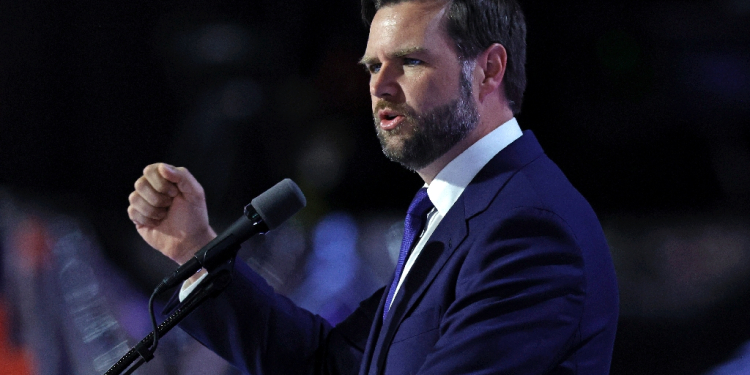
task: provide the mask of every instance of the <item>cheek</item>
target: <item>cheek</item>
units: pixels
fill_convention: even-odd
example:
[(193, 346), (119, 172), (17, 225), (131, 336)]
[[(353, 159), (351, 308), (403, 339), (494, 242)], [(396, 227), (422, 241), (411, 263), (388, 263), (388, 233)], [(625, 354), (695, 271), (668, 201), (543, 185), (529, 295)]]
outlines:
[(445, 75), (420, 73), (420, 75), (416, 75), (415, 79), (409, 82), (409, 87), (404, 89), (406, 96), (407, 103), (420, 113), (422, 113), (438, 106), (448, 103), (456, 98), (458, 94), (458, 79), (453, 79)]

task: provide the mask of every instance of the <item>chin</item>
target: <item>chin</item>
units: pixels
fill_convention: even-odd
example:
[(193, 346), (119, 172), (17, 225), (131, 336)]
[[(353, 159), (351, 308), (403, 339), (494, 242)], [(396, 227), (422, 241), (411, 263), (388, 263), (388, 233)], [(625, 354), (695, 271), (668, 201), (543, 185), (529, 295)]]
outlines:
[(390, 159), (396, 161), (403, 159), (404, 151), (403, 146), (403, 142), (390, 142), (386, 141), (386, 143), (381, 143), (382, 149), (384, 154)]
[(394, 152), (399, 154), (403, 153), (404, 144), (408, 141), (409, 135), (404, 133), (403, 129), (399, 127), (390, 131), (378, 130), (377, 135), (381, 145), (384, 151), (388, 151), (390, 153), (394, 153)]

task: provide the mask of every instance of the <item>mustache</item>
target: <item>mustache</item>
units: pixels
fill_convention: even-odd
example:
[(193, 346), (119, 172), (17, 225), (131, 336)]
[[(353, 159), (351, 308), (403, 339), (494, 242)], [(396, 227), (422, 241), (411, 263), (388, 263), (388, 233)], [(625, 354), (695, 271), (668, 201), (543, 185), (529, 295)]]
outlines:
[(416, 111), (412, 107), (405, 103), (396, 103), (390, 102), (386, 100), (380, 100), (375, 106), (373, 110), (373, 116), (378, 118), (378, 111), (386, 109), (396, 111), (402, 114), (406, 117), (417, 117)]

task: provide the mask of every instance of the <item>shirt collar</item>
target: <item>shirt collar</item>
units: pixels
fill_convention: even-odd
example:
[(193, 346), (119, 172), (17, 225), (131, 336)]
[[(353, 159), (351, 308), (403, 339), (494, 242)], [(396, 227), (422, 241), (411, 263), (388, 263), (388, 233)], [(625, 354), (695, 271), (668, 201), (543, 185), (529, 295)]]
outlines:
[(491, 132), (476, 142), (446, 165), (437, 175), (428, 188), (427, 192), (430, 199), (439, 213), (444, 217), (474, 177), (493, 157), (508, 145), (523, 135), (522, 131), (515, 117), (514, 117)]

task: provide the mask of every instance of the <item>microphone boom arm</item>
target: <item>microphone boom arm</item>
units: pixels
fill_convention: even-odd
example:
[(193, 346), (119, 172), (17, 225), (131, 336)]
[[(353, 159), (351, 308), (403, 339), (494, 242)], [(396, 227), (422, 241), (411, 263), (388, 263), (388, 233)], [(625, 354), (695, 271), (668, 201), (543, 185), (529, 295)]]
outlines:
[[(171, 330), (191, 312), (203, 303), (206, 299), (219, 293), (231, 282), (230, 270), (222, 270), (213, 274), (209, 274), (183, 302), (178, 307), (168, 318), (157, 327), (158, 335), (162, 336)], [(130, 350), (107, 371), (103, 375), (130, 374), (143, 364), (153, 358), (153, 353), (149, 352), (149, 347), (153, 340), (154, 332), (152, 331)], [(133, 362), (140, 357), (139, 362)]]

